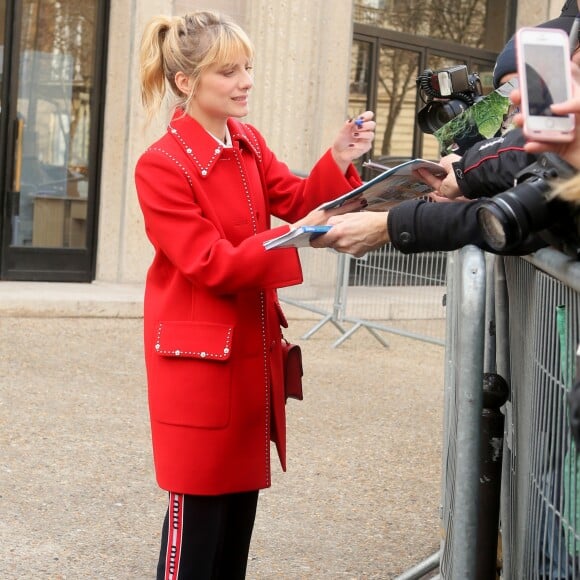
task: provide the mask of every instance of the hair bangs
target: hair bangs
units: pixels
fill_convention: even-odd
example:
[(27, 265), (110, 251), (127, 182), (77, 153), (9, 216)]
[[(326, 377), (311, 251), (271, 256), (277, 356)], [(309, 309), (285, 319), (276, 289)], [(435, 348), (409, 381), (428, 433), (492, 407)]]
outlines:
[(254, 57), (254, 48), (249, 38), (243, 30), (235, 25), (220, 27), (203, 60), (199, 68), (204, 69), (211, 65), (223, 66), (234, 63), (239, 59), (241, 55), (245, 56), (251, 63)]

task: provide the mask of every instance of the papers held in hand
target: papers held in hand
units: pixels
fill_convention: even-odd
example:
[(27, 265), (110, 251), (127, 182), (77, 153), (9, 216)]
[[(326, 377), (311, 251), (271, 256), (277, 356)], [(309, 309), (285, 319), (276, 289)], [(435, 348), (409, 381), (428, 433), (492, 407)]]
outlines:
[[(339, 208), (345, 205), (344, 212), (361, 210), (384, 211), (406, 200), (422, 197), (431, 192), (433, 188), (420, 179), (420, 177), (413, 172), (418, 169), (426, 169), (434, 175), (443, 178), (446, 174), (445, 169), (437, 163), (421, 159), (412, 159), (389, 169), (374, 163), (368, 163), (370, 167), (385, 169), (380, 174), (353, 190), (329, 202), (322, 204), (319, 209), (330, 209)], [(296, 247), (308, 247), (312, 239), (327, 232), (331, 226), (327, 225), (303, 226), (293, 229), (279, 237), (264, 242), (265, 249)]]
[(286, 248), (293, 247), (297, 248), (302, 247), (306, 247), (310, 245), (310, 240), (329, 231), (331, 227), (330, 225), (318, 225), (316, 226), (303, 226), (293, 229), (286, 233), (278, 237), (265, 241), (263, 244), (266, 250), (278, 248)]
[(414, 173), (417, 169), (426, 169), (436, 176), (443, 177), (447, 174), (445, 169), (437, 163), (421, 159), (414, 159), (388, 169), (351, 191), (331, 201), (320, 205), (321, 209), (332, 209), (337, 208), (350, 201), (361, 201), (358, 209), (374, 211), (384, 211), (406, 200), (422, 197), (434, 190)]

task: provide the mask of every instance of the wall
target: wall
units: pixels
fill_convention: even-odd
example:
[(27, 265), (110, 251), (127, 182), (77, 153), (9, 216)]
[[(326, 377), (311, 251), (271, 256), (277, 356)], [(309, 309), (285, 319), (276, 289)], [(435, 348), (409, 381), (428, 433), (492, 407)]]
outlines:
[(517, 28), (524, 26), (532, 26), (559, 16), (565, 0), (519, 0), (518, 5), (516, 24)]
[(142, 281), (152, 253), (144, 234), (141, 212), (137, 202), (133, 177), (133, 170), (138, 156), (163, 128), (160, 123), (145, 130), (138, 85), (138, 53), (139, 31), (143, 30), (146, 21), (156, 13), (171, 13), (172, 2), (168, 0), (120, 0), (111, 3), (108, 55), (104, 142), (101, 175), (99, 221), (96, 279), (101, 281), (125, 283)]

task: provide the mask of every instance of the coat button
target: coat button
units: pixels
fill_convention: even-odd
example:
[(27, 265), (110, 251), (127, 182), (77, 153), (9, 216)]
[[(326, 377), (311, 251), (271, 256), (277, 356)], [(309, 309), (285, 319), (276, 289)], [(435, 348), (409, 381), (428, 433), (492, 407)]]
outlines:
[(205, 358), (207, 355), (207, 353), (202, 351), (200, 354), (200, 357)]
[(202, 176), (206, 176), (207, 174), (207, 170), (203, 169), (201, 172)]
[(175, 350), (174, 353), (175, 356), (179, 356), (181, 355), (181, 351), (179, 350)]

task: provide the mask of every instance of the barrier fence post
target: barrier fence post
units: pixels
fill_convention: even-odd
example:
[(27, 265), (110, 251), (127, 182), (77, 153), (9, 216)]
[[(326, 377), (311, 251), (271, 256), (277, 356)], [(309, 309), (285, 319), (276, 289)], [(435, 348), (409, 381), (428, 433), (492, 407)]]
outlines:
[(328, 313), (322, 320), (302, 336), (303, 339), (308, 339), (313, 335), (328, 322), (331, 322), (339, 331), (343, 335), (348, 331), (340, 324), (344, 311), (344, 304), (346, 297), (346, 290), (348, 286), (344, 281), (346, 272), (348, 273), (349, 256), (346, 254), (338, 254), (337, 261), (337, 270), (334, 297), (332, 308), (332, 312)]
[(483, 252), (473, 246), (466, 246), (460, 252), (462, 266), (460, 283), (461, 301), (459, 328), (459, 346), (457, 392), (458, 400), (456, 477), (454, 515), (454, 526), (452, 545), (453, 579), (463, 580), (476, 578), (477, 564), (477, 545), (479, 482), (479, 462), (473, 459), (479, 456), (482, 403), (483, 353), (484, 343), (485, 291), (485, 260)]

